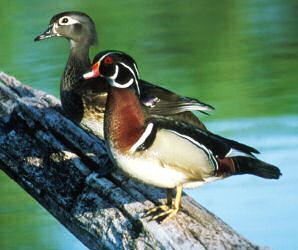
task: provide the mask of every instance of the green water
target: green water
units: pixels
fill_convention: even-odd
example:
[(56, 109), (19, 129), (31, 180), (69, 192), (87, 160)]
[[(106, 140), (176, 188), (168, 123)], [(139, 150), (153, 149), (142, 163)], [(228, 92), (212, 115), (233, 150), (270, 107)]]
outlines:
[[(201, 117), (212, 131), (241, 141), (256, 147), (263, 152), (261, 158), (282, 168), (283, 176), (280, 181), (268, 181), (248, 176), (230, 178), (198, 189), (189, 191), (192, 196), (231, 225), (243, 235), (257, 244), (270, 246), (274, 249), (297, 249), (298, 226), (297, 205), (297, 189), (298, 117), (297, 113), (298, 107), (298, 2), (289, 0), (235, 1), (230, 0), (216, 1), (183, 1), (173, 0), (147, 1), (143, 0), (109, 1), (34, 1), (0, 0), (0, 71), (4, 71), (13, 75), (23, 82), (59, 97), (59, 82), (68, 54), (68, 44), (63, 38), (57, 38), (37, 43), (33, 43), (33, 38), (45, 29), (52, 15), (65, 10), (78, 10), (88, 13), (98, 26), (99, 44), (91, 50), (91, 55), (102, 49), (113, 49), (124, 50), (133, 56), (138, 63), (142, 78), (159, 84), (185, 95), (195, 97), (216, 107), (213, 116)], [(0, 249), (8, 250), (63, 249), (86, 249), (81, 244), (50, 216), (34, 201), (2, 173), (0, 173)]]

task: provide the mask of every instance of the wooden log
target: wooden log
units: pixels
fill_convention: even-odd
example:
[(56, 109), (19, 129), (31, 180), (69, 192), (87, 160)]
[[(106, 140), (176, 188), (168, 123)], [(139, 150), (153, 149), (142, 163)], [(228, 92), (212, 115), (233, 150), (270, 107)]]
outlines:
[(257, 249), (261, 249), (241, 236), (216, 216), (209, 212), (190, 197), (184, 194), (183, 199), (183, 208), (173, 220), (162, 224), (142, 218), (143, 213), (148, 209), (165, 201), (165, 191), (147, 186), (132, 180), (115, 171), (103, 177), (113, 167), (107, 155), (103, 142), (80, 128), (63, 116), (59, 100), (52, 96), (22, 84), (14, 78), (2, 72), (0, 76), (0, 168), (16, 182), (64, 225), (71, 232), (90, 249)]

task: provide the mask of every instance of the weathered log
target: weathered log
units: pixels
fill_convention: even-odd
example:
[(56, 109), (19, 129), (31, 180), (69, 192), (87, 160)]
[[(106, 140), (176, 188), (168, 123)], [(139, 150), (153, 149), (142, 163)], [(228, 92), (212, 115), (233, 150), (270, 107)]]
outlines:
[(162, 224), (141, 217), (144, 211), (164, 201), (165, 196), (164, 191), (138, 183), (116, 172), (111, 173), (106, 177), (102, 177), (112, 166), (108, 158), (103, 142), (80, 128), (63, 116), (59, 100), (43, 92), (35, 90), (22, 84), (14, 78), (4, 73), (0, 73), (0, 168), (21, 186), (90, 249), (259, 249), (232, 229), (217, 217), (198, 204), (191, 198), (184, 194), (183, 199), (183, 208), (173, 220)]

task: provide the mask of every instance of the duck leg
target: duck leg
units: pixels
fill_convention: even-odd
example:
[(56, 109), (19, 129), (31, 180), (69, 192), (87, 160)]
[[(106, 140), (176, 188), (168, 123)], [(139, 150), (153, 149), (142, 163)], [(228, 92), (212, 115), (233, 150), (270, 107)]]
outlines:
[(167, 221), (173, 217), (175, 215), (176, 215), (179, 210), (181, 206), (182, 191), (182, 187), (181, 185), (176, 187), (176, 196), (174, 204), (174, 206), (169, 206), (169, 202), (172, 203), (171, 198), (170, 201), (168, 196), (168, 198), (167, 205), (164, 205), (159, 207), (153, 208), (150, 212), (149, 210), (150, 214), (148, 215), (152, 215), (152, 210), (154, 210), (153, 214), (159, 210), (162, 210), (151, 218), (151, 220), (157, 220), (161, 222), (163, 222)]
[(173, 197), (172, 193), (172, 189), (167, 189), (167, 206), (170, 207), (172, 206), (172, 195)]
[(153, 208), (148, 210), (143, 217), (147, 217), (152, 216), (158, 212), (159, 211), (160, 211), (164, 212), (169, 210), (172, 206), (172, 189), (167, 189), (167, 203), (163, 205), (157, 206)]

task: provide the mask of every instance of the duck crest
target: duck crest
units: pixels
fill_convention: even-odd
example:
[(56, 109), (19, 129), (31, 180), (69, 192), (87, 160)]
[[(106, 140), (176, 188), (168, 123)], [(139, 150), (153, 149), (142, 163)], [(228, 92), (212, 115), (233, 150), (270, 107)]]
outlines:
[(106, 107), (106, 111), (105, 115), (106, 117), (104, 126), (105, 128), (105, 134), (108, 138), (105, 139), (111, 142), (111, 146), (122, 152), (127, 152), (132, 146), (141, 136), (145, 130), (145, 119), (143, 111), (138, 98), (132, 89), (125, 89), (111, 88), (109, 91)]

